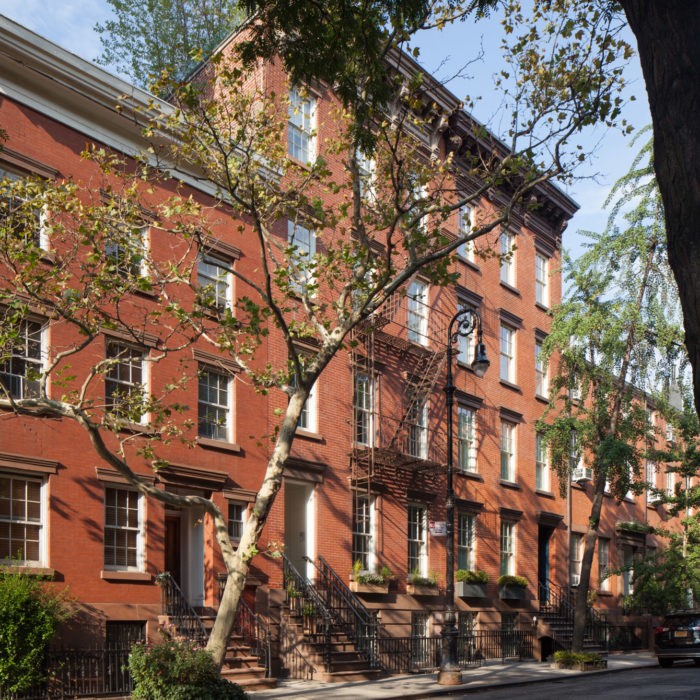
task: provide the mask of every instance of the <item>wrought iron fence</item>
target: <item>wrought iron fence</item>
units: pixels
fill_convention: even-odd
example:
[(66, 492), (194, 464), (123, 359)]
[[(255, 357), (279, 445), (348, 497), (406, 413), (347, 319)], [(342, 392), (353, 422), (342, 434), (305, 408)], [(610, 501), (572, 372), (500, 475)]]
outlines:
[(46, 670), (47, 681), (18, 694), (4, 694), (0, 688), (0, 696), (9, 700), (34, 700), (59, 699), (130, 694), (132, 689), (131, 680), (128, 671), (128, 663), (129, 647), (120, 647), (107, 649), (82, 649), (53, 651), (48, 654)]
[(609, 627), (609, 649), (612, 651), (625, 651), (640, 650), (648, 648), (648, 640), (649, 636), (647, 627), (637, 625), (611, 625)]

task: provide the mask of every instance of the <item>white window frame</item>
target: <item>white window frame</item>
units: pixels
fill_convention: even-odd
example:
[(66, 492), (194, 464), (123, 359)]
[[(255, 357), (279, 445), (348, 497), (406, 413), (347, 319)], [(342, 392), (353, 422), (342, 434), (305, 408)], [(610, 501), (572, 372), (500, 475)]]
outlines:
[(359, 560), (364, 570), (376, 573), (377, 566), (376, 545), (376, 498), (371, 495), (363, 495), (355, 494), (353, 505), (353, 535), (352, 552), (353, 564)]
[(583, 534), (572, 532), (570, 539), (570, 550), (569, 554), (570, 574), (570, 583), (571, 587), (580, 585), (580, 580), (582, 560), (582, 554), (584, 537)]
[[(104, 487), (104, 538), (103, 555), (104, 569), (110, 571), (135, 571), (142, 572), (145, 568), (145, 519), (144, 515), (145, 499), (137, 490), (111, 484)], [(135, 527), (116, 522), (108, 524), (108, 516), (107, 495), (108, 491), (125, 492), (136, 498), (137, 526)], [(121, 565), (107, 561), (107, 545), (108, 531), (112, 531), (116, 534), (130, 532), (136, 533), (135, 558), (135, 564)], [(127, 552), (131, 549), (127, 545)], [(115, 555), (117, 549), (115, 544)]]
[[(125, 351), (129, 353), (121, 360), (107, 368), (104, 379), (105, 383), (105, 400), (107, 412), (119, 415), (119, 401), (112, 402), (110, 398), (111, 394), (109, 387), (114, 385), (113, 391), (126, 387), (125, 394), (130, 396), (132, 391), (140, 387), (145, 398), (147, 396), (149, 384), (149, 366), (146, 360), (147, 352), (144, 348), (112, 338), (108, 337), (106, 341), (106, 358), (111, 359), (109, 353), (111, 347), (118, 347), (120, 353)], [(136, 366), (134, 359), (139, 358), (140, 381), (133, 381), (113, 376), (114, 370), (129, 368), (128, 375), (132, 372), (131, 368)], [(148, 414), (144, 411), (137, 422), (145, 425), (148, 421)]]
[[(470, 366), (475, 358), (476, 350), (476, 338), (477, 334), (476, 328), (468, 336), (460, 335), (457, 336), (457, 361), (465, 365)], [(475, 309), (474, 305), (460, 300), (458, 304), (458, 311), (462, 311), (468, 309)]]
[(408, 437), (407, 454), (420, 459), (427, 459), (428, 453), (428, 428), (429, 406), (427, 398), (420, 401), (412, 403), (408, 419)]
[(428, 346), (428, 341), (429, 295), (429, 285), (421, 279), (413, 279), (408, 287), (407, 294), (407, 318), (408, 340), (423, 346)]
[[(8, 558), (0, 558), (0, 564), (16, 564), (29, 567), (41, 567), (47, 563), (47, 527), (48, 509), (47, 505), (48, 495), (48, 487), (46, 478), (19, 472), (0, 472), (0, 478), (7, 482), (6, 489), (0, 490), (0, 499), (8, 502), (1, 507), (0, 522), (8, 525)], [(29, 501), (26, 485), (30, 483), (39, 485), (38, 518), (30, 514), (28, 504), (37, 501)], [(27, 559), (27, 528), (38, 528), (36, 540), (29, 540), (37, 543), (38, 559)], [(25, 482), (24, 495), (22, 503), (22, 513), (15, 512), (16, 499), (11, 498), (16, 491), (16, 482)], [(18, 527), (24, 531), (21, 540), (21, 557), (17, 559), (18, 549), (13, 543), (21, 539), (12, 536), (13, 531)]]
[(464, 569), (474, 571), (476, 568), (476, 514), (464, 511), (458, 511), (457, 516), (456, 563), (457, 569)]
[(375, 444), (375, 417), (374, 413), (375, 395), (375, 378), (369, 371), (356, 370), (354, 374), (354, 382), (353, 401), (355, 418), (354, 433), (353, 437), (355, 444), (371, 447)]
[(359, 185), (360, 197), (370, 202), (375, 202), (377, 196), (376, 191), (376, 162), (374, 158), (365, 154), (362, 150), (357, 150), (355, 160)]
[(601, 591), (609, 591), (610, 587), (610, 578), (608, 574), (610, 570), (610, 540), (607, 538), (598, 537), (598, 589)]
[(536, 395), (544, 398), (548, 398), (549, 387), (548, 364), (545, 359), (543, 353), (543, 343), (536, 339), (535, 346), (535, 391)]
[(538, 490), (549, 492), (550, 488), (550, 473), (549, 450), (544, 437), (543, 433), (536, 433), (536, 474), (535, 487)]
[(290, 248), (295, 247), (288, 258), (291, 289), (298, 293), (306, 292), (307, 286), (315, 284), (316, 276), (312, 268), (316, 252), (316, 231), (291, 220), (288, 220), (287, 242)]
[(211, 252), (199, 253), (197, 261), (197, 280), (200, 291), (206, 290), (206, 300), (211, 303), (205, 304), (220, 311), (233, 309), (233, 261)]
[(408, 530), (407, 531), (407, 554), (408, 570), (409, 574), (417, 574), (423, 577), (428, 577), (428, 546), (427, 509), (425, 505), (414, 503), (409, 503), (407, 513)]
[[(48, 352), (48, 343), (47, 339), (48, 323), (42, 319), (31, 317), (20, 321), (20, 333), (22, 340), (22, 349), (17, 346), (10, 349), (10, 355), (4, 362), (0, 362), (0, 383), (14, 400), (37, 397), (39, 390), (39, 379), (31, 380), (27, 378), (29, 364), (40, 375), (45, 371)], [(19, 391), (13, 391), (13, 385), (19, 384)], [(6, 386), (3, 377), (9, 378), (9, 386)], [(38, 349), (37, 346), (37, 332), (38, 334)]]
[[(457, 210), (458, 222), (458, 238), (470, 235), (473, 229), (474, 213), (474, 209), (469, 205), (463, 205)], [(473, 240), (469, 240), (460, 244), (457, 250), (457, 254), (463, 259), (472, 263), (475, 261), (475, 246)]]
[[(48, 212), (45, 206), (33, 208), (34, 215), (36, 220), (36, 230), (28, 237), (24, 231), (23, 240), (27, 243), (30, 239), (40, 250), (49, 251), (49, 241), (47, 228)], [(4, 164), (0, 164), (0, 180), (5, 179), (15, 182), (25, 178), (21, 172), (9, 169)], [(10, 201), (10, 207), (13, 201), (21, 202), (23, 200), (19, 197), (13, 197)]]
[(247, 502), (228, 500), (227, 524), (229, 539), (234, 543), (239, 543), (247, 518)]
[(514, 239), (514, 235), (508, 231), (502, 231), (499, 238), (500, 257), (500, 281), (505, 284), (511, 287), (515, 288), (515, 262)]
[(666, 496), (671, 498), (675, 497), (675, 487), (676, 481), (675, 476), (675, 472), (668, 470), (666, 471), (665, 488)]
[(477, 451), (476, 428), (476, 409), (458, 403), (457, 410), (457, 469), (464, 473), (477, 473)]
[(309, 164), (315, 161), (317, 153), (316, 147), (317, 98), (304, 90), (304, 95), (299, 87), (293, 86), (289, 92), (288, 119), (288, 155), (301, 163)]
[(549, 308), (549, 258), (539, 252), (536, 252), (535, 259), (535, 279), (536, 303), (546, 308)]
[(501, 519), (500, 536), (500, 575), (515, 575), (516, 546), (517, 530), (517, 525), (514, 521)]
[(500, 380), (515, 384), (515, 375), (516, 329), (506, 324), (500, 323)]
[[(197, 415), (198, 419), (197, 430), (199, 438), (214, 440), (229, 443), (233, 443), (233, 377), (225, 372), (206, 364), (200, 364), (198, 368), (198, 408)], [(204, 378), (210, 376), (215, 377), (225, 385), (222, 389), (226, 391), (225, 402), (209, 400), (209, 391), (203, 399), (202, 388), (213, 389), (220, 398), (222, 387), (218, 385), (213, 387), (208, 384), (204, 388), (203, 383)], [(202, 409), (212, 408), (217, 416), (217, 421), (204, 420), (205, 414)], [(204, 434), (203, 426), (214, 425), (214, 435)], [(225, 421), (220, 421), (218, 414), (223, 414)], [(223, 428), (219, 432), (218, 428)]]
[(307, 398), (302, 408), (297, 425), (298, 428), (305, 431), (315, 433), (318, 431), (318, 404), (317, 381), (311, 387)]
[[(119, 233), (119, 235), (134, 239), (133, 250), (127, 250), (126, 246), (110, 237), (110, 233), (117, 233), (117, 228), (124, 229), (124, 225), (109, 226), (105, 234), (104, 245), (105, 259), (114, 258), (115, 271), (122, 279), (126, 280), (147, 276), (148, 270), (147, 258), (150, 240), (150, 228), (146, 223), (139, 226), (127, 226), (128, 233)], [(132, 260), (127, 263), (126, 258), (127, 253), (137, 257), (140, 251), (140, 258), (135, 264)]]
[(505, 481), (513, 483), (516, 481), (516, 471), (515, 467), (516, 451), (516, 424), (501, 418), (500, 462), (501, 463), (500, 478)]

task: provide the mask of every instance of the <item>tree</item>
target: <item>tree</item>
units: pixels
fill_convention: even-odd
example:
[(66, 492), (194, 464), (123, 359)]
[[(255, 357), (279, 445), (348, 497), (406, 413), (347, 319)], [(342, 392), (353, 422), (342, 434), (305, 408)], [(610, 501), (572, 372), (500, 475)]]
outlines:
[(693, 512), (700, 504), (700, 488), (692, 483), (700, 474), (700, 454), (698, 442), (700, 431), (697, 414), (691, 402), (687, 402), (683, 411), (670, 411), (669, 419), (674, 427), (675, 442), (671, 443), (669, 449), (655, 451), (650, 455), (655, 461), (667, 463), (669, 471), (680, 477), (672, 494), (665, 489), (654, 489), (655, 497), (661, 500), (668, 515), (682, 518), (680, 532), (661, 526), (655, 527), (655, 533), (668, 541), (667, 547), (635, 563), (633, 573), (634, 588), (632, 598), (633, 606), (657, 614), (664, 614), (675, 609), (693, 608), (695, 601), (700, 599), (700, 524)]
[[(578, 260), (568, 264), (569, 291), (561, 307), (556, 310), (551, 333), (544, 345), (546, 354), (559, 353), (559, 365), (549, 408), (539, 426), (545, 434), (564, 495), (576, 467), (583, 465), (592, 471), (592, 503), (584, 545), (575, 609), (573, 651), (582, 651), (591, 570), (606, 486), (619, 501), (630, 491), (643, 489), (642, 465), (649, 441), (653, 439), (645, 409), (645, 393), (657, 393), (668, 386), (670, 367), (677, 363), (682, 334), (674, 308), (678, 308), (664, 243), (663, 210), (651, 167), (651, 142), (638, 154), (628, 175), (616, 183), (607, 201), (614, 202), (607, 230), (601, 234), (587, 233), (592, 243)], [(622, 230), (615, 223), (620, 216), (627, 224)]]
[(234, 0), (150, 0), (143, 2), (136, 0), (106, 0), (116, 17), (97, 24), (95, 30), (100, 33), (103, 50), (97, 62), (112, 67), (128, 76), (139, 86), (148, 87), (165, 70), (173, 70), (184, 76), (194, 68), (197, 62), (195, 55), (202, 51), (208, 54), (235, 27), (240, 24), (244, 14), (239, 10), (239, 3)]
[[(351, 331), (404, 289), (418, 270), (436, 284), (451, 283), (451, 255), (465, 242), (497, 232), (513, 213), (539, 207), (552, 192), (549, 180), (571, 172), (579, 153), (573, 140), (586, 124), (615, 119), (615, 93), (622, 79), (619, 65), (591, 74), (588, 66), (608, 28), (592, 22), (584, 53), (580, 45), (542, 61), (528, 60), (535, 38), (513, 45), (509, 60), (520, 66), (517, 100), (507, 147), (465, 114), (457, 101), (439, 105), (434, 92), (440, 88), (398, 51), (388, 100), (335, 102), (328, 121), (338, 133), (324, 142), (323, 154), (303, 164), (288, 155), (285, 128), (309, 94), (299, 84), (290, 95), (259, 92), (247, 68), (226, 51), (212, 58), (184, 83), (164, 74), (156, 89), (171, 96), (169, 104), (153, 100), (148, 116), (136, 114), (153, 144), (135, 163), (96, 149), (86, 155), (101, 167), (95, 183), (43, 182), (33, 179), (4, 183), (0, 255), (9, 283), (0, 293), (4, 314), (0, 342), (6, 354), (22, 337), (32, 313), (40, 313), (65, 329), (65, 344), (46, 367), (32, 371), (32, 394), (18, 399), (6, 391), (1, 404), (23, 414), (60, 416), (83, 426), (99, 456), (148, 497), (179, 507), (202, 507), (212, 519), (229, 578), (208, 646), (220, 665), (245, 579), (276, 496), (304, 404), (321, 372), (348, 342)], [(176, 392), (188, 379), (187, 369), (168, 361), (196, 343), (207, 343), (229, 356), (260, 392), (280, 392), (289, 399), (271, 439), (267, 469), (237, 549), (231, 547), (224, 517), (209, 500), (157, 489), (137, 477), (132, 467), (145, 461), (157, 469), (166, 466), (168, 441), (191, 439), (190, 426)], [(137, 388), (112, 394), (106, 404), (99, 384), (121, 359), (115, 356), (91, 361), (89, 371), (78, 377), (69, 365), (89, 354), (105, 330), (117, 330), (136, 341), (150, 335), (156, 338), (149, 362), (171, 373), (158, 393), (146, 394)], [(195, 279), (196, 249), (207, 251), (211, 233), (206, 221), (225, 219), (243, 239), (256, 241), (259, 264), (248, 274), (235, 266), (231, 270), (241, 291), (233, 309), (217, 307), (215, 289), (198, 287)], [(184, 171), (211, 183), (219, 195), (212, 215), (183, 192), (163, 199), (163, 189), (178, 189), (167, 173)], [(456, 237), (445, 234), (444, 225), (460, 206), (489, 200), (473, 229)], [(26, 236), (41, 209), (50, 213), (46, 231), (57, 254), (48, 266), (38, 242)], [(266, 364), (259, 351), (274, 339), (287, 353), (278, 363)], [(146, 435), (124, 431), (148, 413), (153, 430)], [(146, 224), (159, 238), (155, 248), (141, 246), (140, 232)], [(585, 78), (581, 91), (572, 95), (573, 77)], [(320, 244), (314, 251), (309, 241), (312, 228)], [(562, 74), (556, 87), (542, 77)], [(135, 303), (145, 292), (156, 304)], [(167, 261), (154, 251), (170, 250)]]

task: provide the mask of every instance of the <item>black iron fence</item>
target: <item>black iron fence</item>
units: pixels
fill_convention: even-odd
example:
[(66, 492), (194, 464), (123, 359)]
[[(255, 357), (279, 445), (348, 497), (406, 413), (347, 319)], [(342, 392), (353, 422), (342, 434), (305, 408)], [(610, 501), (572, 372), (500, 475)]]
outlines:
[(105, 649), (83, 649), (52, 651), (47, 658), (46, 673), (47, 681), (18, 694), (4, 694), (0, 688), (0, 697), (9, 700), (38, 700), (120, 695), (129, 695), (131, 691), (131, 679), (128, 672), (128, 663), (129, 647)]

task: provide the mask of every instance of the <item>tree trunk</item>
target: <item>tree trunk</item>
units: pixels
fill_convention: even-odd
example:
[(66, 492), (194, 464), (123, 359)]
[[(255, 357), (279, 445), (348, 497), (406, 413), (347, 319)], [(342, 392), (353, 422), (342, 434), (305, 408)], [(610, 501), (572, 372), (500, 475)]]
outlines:
[(572, 651), (579, 652), (583, 650), (583, 645), (587, 620), (588, 600), (588, 594), (590, 587), (590, 576), (599, 529), (603, 499), (605, 480), (604, 474), (599, 474), (595, 479), (594, 493), (589, 520), (589, 526), (584, 539), (584, 550), (582, 559), (579, 583), (576, 596), (572, 642)]
[(697, 0), (621, 0), (621, 4), (636, 39), (652, 116), (654, 140), (654, 166), (665, 210), (669, 262), (678, 284), (684, 319), (686, 346), (693, 371), (695, 404), (700, 409), (700, 235), (697, 230), (700, 219), (700, 54), (700, 5)]

